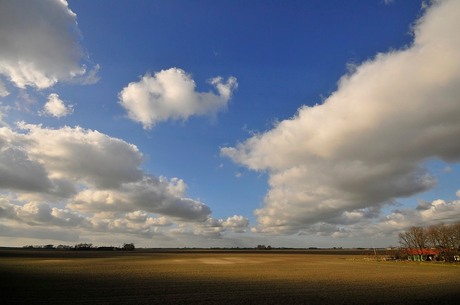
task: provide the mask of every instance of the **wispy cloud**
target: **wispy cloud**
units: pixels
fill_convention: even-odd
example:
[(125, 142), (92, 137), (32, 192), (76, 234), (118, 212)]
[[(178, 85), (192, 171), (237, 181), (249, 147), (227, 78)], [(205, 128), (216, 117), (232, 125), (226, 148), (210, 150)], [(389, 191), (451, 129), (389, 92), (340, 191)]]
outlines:
[(4, 97), (9, 95), (10, 94), (8, 90), (6, 88), (3, 82), (0, 81), (0, 97)]

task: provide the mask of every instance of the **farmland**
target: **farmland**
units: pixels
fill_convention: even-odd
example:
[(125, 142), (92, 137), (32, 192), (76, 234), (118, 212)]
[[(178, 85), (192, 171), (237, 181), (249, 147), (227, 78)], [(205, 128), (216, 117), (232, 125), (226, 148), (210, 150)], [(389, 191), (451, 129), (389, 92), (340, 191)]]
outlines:
[(328, 253), (300, 251), (172, 251), (92, 252), (56, 251), (0, 250), (0, 275), (2, 304), (218, 304), (453, 304), (460, 296), (460, 266), (455, 264), (402, 262), (389, 262), (366, 260), (365, 256), (338, 251)]

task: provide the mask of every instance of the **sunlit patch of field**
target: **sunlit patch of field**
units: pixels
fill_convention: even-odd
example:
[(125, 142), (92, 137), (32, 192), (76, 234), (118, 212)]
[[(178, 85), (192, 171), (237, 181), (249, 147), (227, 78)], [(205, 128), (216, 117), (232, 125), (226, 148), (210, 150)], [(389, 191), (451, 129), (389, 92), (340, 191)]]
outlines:
[(2, 291), (2, 304), (143, 304), (455, 304), (460, 296), (460, 266), (452, 264), (365, 261), (362, 256), (342, 255), (338, 253), (325, 255), (298, 253), (256, 253), (221, 252), (183, 253), (100, 253), (51, 252), (26, 255), (0, 255), (0, 276)]

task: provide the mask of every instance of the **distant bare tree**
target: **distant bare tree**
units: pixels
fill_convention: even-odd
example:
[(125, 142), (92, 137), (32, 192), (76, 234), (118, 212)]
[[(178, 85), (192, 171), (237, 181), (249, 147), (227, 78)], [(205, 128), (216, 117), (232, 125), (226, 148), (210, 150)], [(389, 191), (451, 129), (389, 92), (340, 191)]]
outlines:
[(460, 251), (460, 222), (448, 225), (444, 224), (433, 225), (425, 228), (423, 227), (412, 227), (407, 231), (399, 234), (399, 241), (402, 247), (406, 249), (416, 250), (420, 255), (427, 249), (437, 249), (440, 253), (438, 259), (441, 259), (449, 261), (454, 261), (458, 258)]
[(68, 245), (63, 245), (61, 244), (57, 246), (56, 249), (63, 250), (70, 250), (72, 247)]
[(456, 223), (451, 227), (453, 227), (452, 234), (453, 235), (455, 240), (454, 241), (453, 245), (456, 250), (457, 248), (457, 251), (460, 251), (460, 221)]
[(91, 250), (92, 248), (92, 244), (90, 243), (78, 243), (80, 244), (76, 244), (74, 247), (75, 250)]
[(133, 251), (135, 248), (134, 243), (125, 243), (122, 248), (123, 250), (128, 251)]
[(446, 246), (445, 251), (446, 260), (451, 261), (457, 260), (456, 259), (460, 253), (460, 222), (456, 223), (448, 226), (445, 226), (445, 236), (447, 248)]
[(427, 228), (426, 231), (429, 245), (432, 247), (437, 248), (449, 248), (449, 240), (448, 227), (443, 224), (437, 224), (439, 225), (434, 225)]
[(425, 228), (413, 226), (408, 231), (399, 234), (400, 243), (403, 247), (407, 248), (416, 249), (420, 251), (420, 252), (427, 246), (428, 238)]

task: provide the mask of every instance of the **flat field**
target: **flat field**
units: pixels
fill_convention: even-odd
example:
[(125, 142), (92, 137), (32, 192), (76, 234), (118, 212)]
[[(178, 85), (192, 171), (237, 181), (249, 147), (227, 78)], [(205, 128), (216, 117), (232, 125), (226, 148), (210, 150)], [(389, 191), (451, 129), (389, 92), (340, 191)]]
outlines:
[(460, 266), (455, 264), (375, 261), (366, 260), (364, 256), (337, 251), (332, 253), (293, 251), (250, 251), (246, 252), (226, 251), (116, 252), (96, 252), (0, 250), (0, 304), (284, 304), (457, 304), (460, 297)]

